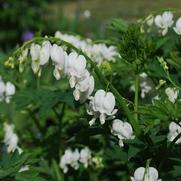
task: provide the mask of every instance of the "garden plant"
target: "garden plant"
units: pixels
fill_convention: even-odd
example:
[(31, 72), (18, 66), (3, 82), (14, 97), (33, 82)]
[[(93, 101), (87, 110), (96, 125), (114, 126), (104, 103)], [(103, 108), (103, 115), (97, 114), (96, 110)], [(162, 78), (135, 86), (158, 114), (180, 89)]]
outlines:
[(181, 86), (181, 21), (179, 10), (167, 10), (158, 12), (132, 23), (127, 22), (121, 19), (115, 19), (108, 25), (106, 39), (100, 40), (94, 40), (77, 35), (58, 31), (53, 36), (45, 35), (35, 37), (21, 45), (11, 52), (8, 57), (1, 61), (0, 76), (0, 135), (1, 141), (0, 154), (0, 181), (78, 181), (82, 180), (99, 181), (181, 181), (181, 175)]

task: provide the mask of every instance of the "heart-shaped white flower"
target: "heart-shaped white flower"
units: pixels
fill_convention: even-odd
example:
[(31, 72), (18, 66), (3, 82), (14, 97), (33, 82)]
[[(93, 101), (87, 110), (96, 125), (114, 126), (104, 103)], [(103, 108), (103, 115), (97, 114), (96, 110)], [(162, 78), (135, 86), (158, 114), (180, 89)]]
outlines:
[(112, 127), (111, 131), (112, 133), (113, 134), (119, 138), (119, 145), (120, 147), (124, 146), (123, 141), (123, 140), (134, 139), (135, 136), (133, 134), (133, 130), (131, 124), (127, 123), (129, 122), (124, 122), (118, 119), (114, 119), (116, 120), (113, 120)]
[(96, 119), (99, 117), (101, 125), (102, 124), (104, 124), (106, 119), (106, 116), (109, 116), (109, 118), (114, 118), (114, 116), (113, 116), (117, 111), (117, 109), (114, 109), (115, 105), (115, 99), (114, 95), (110, 92), (107, 92), (107, 94), (104, 90), (100, 89), (95, 93), (94, 97), (89, 98), (91, 99), (88, 108), (88, 114), (93, 115), (94, 115), (93, 119), (88, 123), (91, 125), (93, 125), (94, 124)]
[(158, 173), (157, 169), (156, 169), (153, 167), (148, 167), (146, 170), (144, 167), (140, 167), (136, 169), (134, 173), (134, 177), (131, 177), (131, 180), (134, 181), (160, 181), (162, 180), (158, 179)]

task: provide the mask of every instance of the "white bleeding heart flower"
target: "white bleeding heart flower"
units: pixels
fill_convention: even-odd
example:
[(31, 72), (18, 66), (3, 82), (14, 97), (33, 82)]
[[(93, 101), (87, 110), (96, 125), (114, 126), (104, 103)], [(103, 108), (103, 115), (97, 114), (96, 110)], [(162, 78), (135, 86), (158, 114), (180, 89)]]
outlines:
[(81, 79), (80, 78), (77, 82), (75, 86), (75, 89), (73, 93), (74, 96), (76, 101), (80, 100), (80, 102), (84, 102), (87, 98), (89, 98), (92, 93), (94, 89), (94, 80), (93, 75), (92, 77), (88, 71), (87, 70), (85, 74)]
[(16, 149), (20, 152), (18, 153), (22, 153), (22, 151), (18, 146), (18, 137), (14, 132), (14, 125), (9, 124), (5, 123), (4, 126), (5, 135), (4, 136), (4, 141), (3, 141), (7, 147), (7, 151), (10, 152), (14, 152)]
[(89, 148), (87, 147), (83, 148), (80, 152), (80, 160), (79, 161), (83, 164), (85, 168), (87, 168), (91, 160), (91, 152)]
[[(173, 141), (181, 132), (181, 122), (179, 122), (179, 124), (174, 123), (176, 122), (171, 122), (169, 125), (169, 132), (167, 137), (169, 141)], [(176, 142), (176, 144), (180, 144), (181, 142), (181, 138), (179, 138)]]
[(62, 48), (55, 44), (54, 44), (51, 49), (51, 58), (55, 66), (54, 71), (53, 73), (56, 79), (58, 80), (60, 79), (62, 74), (65, 73), (66, 73), (67, 67), (67, 54)]
[(89, 115), (93, 115), (94, 116), (92, 120), (89, 122), (90, 126), (94, 124), (97, 118), (99, 118), (101, 124), (104, 124), (106, 119), (106, 116), (109, 116), (108, 119), (114, 118), (114, 116), (112, 115), (116, 114), (117, 110), (118, 109), (114, 109), (115, 105), (115, 99), (114, 95), (110, 92), (105, 92), (104, 90), (100, 89), (95, 93), (94, 97), (92, 97), (91, 96), (90, 101), (87, 111)]
[(71, 88), (75, 87), (75, 85), (78, 79), (80, 79), (86, 72), (86, 60), (84, 56), (83, 55), (79, 55), (75, 52), (73, 52), (69, 54), (67, 58), (67, 73), (70, 78), (69, 80), (70, 86)]
[(6, 96), (5, 99), (6, 103), (9, 103), (12, 96), (13, 95), (15, 94), (15, 88), (14, 84), (10, 83), (12, 82), (8, 82), (6, 83), (5, 96)]
[(174, 88), (169, 87), (167, 88), (166, 88), (165, 92), (168, 97), (169, 101), (172, 101), (170, 102), (175, 103), (176, 100), (179, 94), (179, 90), (177, 90)]
[(177, 20), (176, 24), (177, 25), (173, 28), (175, 32), (179, 35), (181, 35), (181, 17)]
[(40, 51), (40, 58), (39, 56), (40, 65), (44, 65), (48, 63), (50, 57), (51, 47), (51, 43), (49, 41), (45, 41), (44, 43), (43, 41)]
[(159, 27), (163, 36), (167, 34), (168, 30), (168, 28), (172, 26), (174, 22), (173, 20), (173, 16), (172, 12), (167, 11), (165, 12), (161, 15), (157, 15), (155, 18), (155, 23), (157, 27)]
[(153, 167), (148, 167), (146, 170), (144, 167), (140, 167), (136, 169), (134, 173), (134, 177), (131, 177), (131, 180), (134, 181), (161, 181), (161, 179), (158, 179), (158, 173), (157, 169), (156, 169)]
[(35, 61), (39, 60), (40, 55), (40, 51), (41, 47), (39, 44), (35, 44), (33, 43), (30, 48), (30, 54), (33, 61)]
[(118, 119), (114, 119), (116, 120), (113, 120), (111, 131), (113, 135), (117, 136), (119, 139), (119, 146), (122, 147), (124, 146), (123, 141), (126, 140), (133, 139), (136, 137), (133, 134), (133, 130), (131, 124), (127, 123), (129, 122), (124, 122)]
[(74, 151), (70, 150), (72, 149), (67, 149), (62, 157), (61, 156), (60, 164), (59, 164), (61, 169), (63, 169), (63, 172), (66, 173), (68, 172), (68, 166), (70, 166), (76, 170), (79, 168), (79, 163), (78, 163), (80, 156), (78, 149), (77, 149)]
[(51, 45), (49, 41), (44, 41), (41, 46), (38, 44), (32, 44), (30, 48), (30, 53), (32, 60), (32, 69), (35, 74), (37, 73), (41, 74), (41, 70), (40, 66), (42, 66), (48, 63), (50, 56), (51, 49)]

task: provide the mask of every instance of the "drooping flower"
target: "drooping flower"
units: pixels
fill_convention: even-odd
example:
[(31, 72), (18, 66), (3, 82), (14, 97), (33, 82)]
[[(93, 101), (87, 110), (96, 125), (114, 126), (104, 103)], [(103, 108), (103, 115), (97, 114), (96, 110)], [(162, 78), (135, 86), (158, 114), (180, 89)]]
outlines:
[(7, 82), (6, 84), (5, 97), (6, 95), (5, 99), (6, 103), (9, 103), (12, 96), (13, 95), (15, 94), (15, 88), (14, 84), (10, 83), (12, 82)]
[(174, 88), (169, 87), (167, 88), (166, 88), (165, 92), (168, 97), (169, 101), (172, 101), (170, 102), (175, 103), (176, 100), (179, 94), (179, 90), (177, 90)]
[[(169, 133), (167, 137), (169, 141), (173, 141), (181, 132), (181, 122), (179, 122), (179, 124), (174, 123), (176, 122), (171, 122), (169, 126)], [(179, 138), (176, 142), (176, 144), (180, 144), (181, 142), (181, 138)]]
[(4, 142), (7, 147), (7, 151), (9, 152), (13, 152), (17, 149), (19, 152), (20, 154), (22, 151), (18, 146), (18, 137), (14, 132), (14, 125), (9, 124), (5, 123), (4, 126), (5, 135), (4, 136)]
[(40, 51), (40, 58), (39, 56), (40, 61), (40, 65), (42, 66), (48, 63), (50, 56), (51, 49), (51, 45), (49, 41), (44, 41), (42, 44)]
[(86, 71), (85, 75), (77, 81), (76, 86), (75, 84), (75, 89), (73, 93), (74, 96), (76, 101), (79, 100), (82, 102), (83, 102), (88, 98), (89, 98), (92, 93), (94, 89), (94, 80), (93, 75), (92, 77), (88, 71)]
[(107, 94), (104, 90), (100, 89), (95, 93), (94, 97), (92, 97), (91, 96), (90, 101), (87, 111), (89, 115), (93, 115), (94, 116), (90, 122), (89, 121), (90, 126), (94, 124), (97, 118), (99, 118), (101, 124), (104, 124), (107, 116), (110, 116), (107, 118), (114, 118), (114, 116), (113, 116), (117, 111), (117, 109), (114, 109), (115, 105), (115, 99), (114, 95), (110, 92), (107, 92)]
[(124, 122), (118, 119), (115, 119), (112, 124), (112, 126), (111, 130), (112, 134), (118, 137), (119, 139), (119, 146), (122, 147), (124, 146), (123, 141), (125, 140), (134, 139), (135, 135), (134, 137), (133, 132), (132, 126), (127, 122)]
[(6, 100), (4, 101), (7, 103), (9, 103), (11, 98), (15, 93), (15, 87), (13, 83), (12, 85), (12, 83), (8, 81), (7, 83), (4, 83), (0, 75), (0, 101)]
[(86, 148), (81, 149), (80, 154), (80, 160), (79, 161), (83, 164), (85, 168), (87, 168), (91, 160), (91, 152), (89, 148), (88, 147), (84, 147)]
[(61, 169), (62, 169), (64, 173), (67, 173), (69, 168), (70, 167), (71, 167), (76, 170), (78, 169), (81, 163), (84, 165), (84, 168), (87, 168), (89, 164), (90, 164), (92, 160), (91, 153), (90, 149), (87, 147), (80, 149), (80, 153), (78, 149), (75, 149), (74, 151), (70, 149), (66, 149), (64, 154), (63, 155), (60, 160), (60, 164), (59, 165)]
[(165, 12), (161, 15), (157, 15), (155, 18), (155, 23), (158, 28), (160, 28), (160, 30), (163, 36), (167, 34), (168, 30), (168, 28), (172, 26), (174, 22), (173, 20), (173, 16), (172, 12), (167, 11)]
[(66, 58), (67, 60), (67, 54), (62, 48), (55, 44), (54, 44), (51, 49), (51, 58), (55, 66), (54, 71), (54, 73), (53, 73), (56, 79), (58, 80), (60, 79), (62, 74), (66, 72), (67, 67), (67, 63)]
[(158, 179), (158, 173), (157, 169), (156, 169), (153, 167), (148, 167), (146, 170), (144, 167), (140, 167), (136, 169), (134, 173), (134, 177), (131, 177), (131, 180), (134, 181), (161, 181), (161, 179)]
[(78, 149), (77, 149), (74, 151), (70, 150), (72, 149), (67, 149), (64, 154), (61, 158), (60, 163), (60, 168), (63, 169), (63, 172), (66, 173), (68, 172), (68, 166), (70, 166), (76, 170), (79, 168), (79, 163), (78, 163), (80, 155)]
[(181, 35), (181, 17), (177, 20), (176, 24), (177, 25), (173, 28), (175, 32), (179, 35)]
[(67, 58), (67, 74), (70, 78), (69, 80), (70, 86), (71, 88), (75, 87), (76, 84), (78, 80), (82, 78), (85, 75), (86, 71), (86, 60), (84, 56), (83, 55), (79, 55), (75, 52), (73, 52), (69, 54)]
[(49, 41), (44, 41), (41, 46), (38, 44), (32, 44), (30, 48), (30, 53), (32, 60), (32, 69), (35, 74), (37, 73), (41, 74), (41, 70), (40, 66), (42, 66), (48, 63), (50, 56), (51, 49), (51, 45)]

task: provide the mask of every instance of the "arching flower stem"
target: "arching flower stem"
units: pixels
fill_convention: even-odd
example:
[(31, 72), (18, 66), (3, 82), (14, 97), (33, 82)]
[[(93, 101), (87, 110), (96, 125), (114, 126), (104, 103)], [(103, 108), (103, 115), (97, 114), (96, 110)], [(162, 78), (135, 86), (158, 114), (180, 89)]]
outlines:
[(81, 50), (77, 48), (71, 44), (58, 38), (52, 37), (42, 38), (44, 37), (38, 37), (31, 39), (32, 40), (26, 42), (20, 47), (12, 54), (12, 57), (15, 57), (21, 53), (22, 51), (33, 43), (40, 43), (46, 40), (46, 41), (50, 41), (51, 43), (55, 43), (58, 45), (65, 45), (70, 48), (74, 50), (79, 54), (83, 55), (87, 60), (93, 69), (94, 69), (95, 73), (101, 82), (106, 86), (109, 84), (109, 87), (112, 92), (115, 96), (117, 100), (118, 104), (118, 107), (123, 110), (127, 117), (130, 123), (132, 124), (133, 128), (135, 131), (136, 136), (139, 136), (141, 132), (140, 127), (137, 121), (134, 117), (133, 114), (128, 107), (126, 102), (125, 100), (120, 94), (114, 86), (104, 77), (99, 69), (96, 64), (92, 61), (90, 57), (89, 57)]

